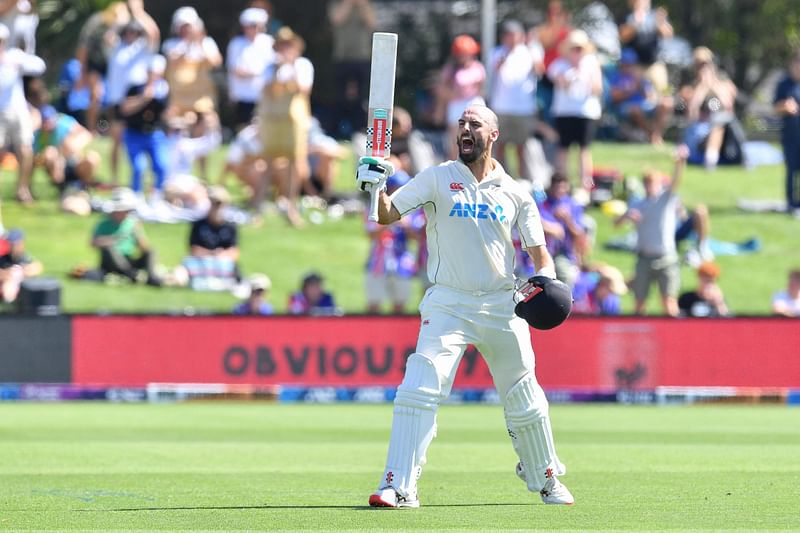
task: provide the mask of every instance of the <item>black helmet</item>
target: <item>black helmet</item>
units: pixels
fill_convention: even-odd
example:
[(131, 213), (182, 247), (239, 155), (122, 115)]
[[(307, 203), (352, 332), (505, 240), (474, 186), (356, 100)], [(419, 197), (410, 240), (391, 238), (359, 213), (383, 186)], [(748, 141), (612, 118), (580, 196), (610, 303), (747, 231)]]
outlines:
[(524, 299), (515, 305), (515, 313), (526, 321), (534, 328), (542, 330), (552, 329), (565, 321), (570, 313), (572, 305), (572, 294), (570, 288), (563, 282), (543, 276), (534, 276), (521, 290)]

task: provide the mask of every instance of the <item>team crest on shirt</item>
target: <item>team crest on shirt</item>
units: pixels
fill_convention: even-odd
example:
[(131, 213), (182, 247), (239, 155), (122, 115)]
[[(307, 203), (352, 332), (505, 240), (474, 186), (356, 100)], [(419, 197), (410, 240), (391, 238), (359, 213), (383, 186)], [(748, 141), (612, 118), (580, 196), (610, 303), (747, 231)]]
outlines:
[(456, 182), (451, 182), (449, 185), (450, 190), (453, 191), (460, 191), (464, 190), (464, 186), (462, 183)]

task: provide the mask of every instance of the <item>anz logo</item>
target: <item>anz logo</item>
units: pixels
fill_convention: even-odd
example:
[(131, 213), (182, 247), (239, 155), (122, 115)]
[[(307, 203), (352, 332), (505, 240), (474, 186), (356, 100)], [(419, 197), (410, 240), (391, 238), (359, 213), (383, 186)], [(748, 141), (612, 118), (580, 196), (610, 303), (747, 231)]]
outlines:
[(493, 207), (487, 204), (479, 203), (466, 203), (456, 202), (453, 206), (449, 214), (450, 217), (468, 218), (477, 219), (488, 219), (501, 221), (501, 223), (506, 221), (506, 217), (503, 213), (503, 207), (499, 205)]

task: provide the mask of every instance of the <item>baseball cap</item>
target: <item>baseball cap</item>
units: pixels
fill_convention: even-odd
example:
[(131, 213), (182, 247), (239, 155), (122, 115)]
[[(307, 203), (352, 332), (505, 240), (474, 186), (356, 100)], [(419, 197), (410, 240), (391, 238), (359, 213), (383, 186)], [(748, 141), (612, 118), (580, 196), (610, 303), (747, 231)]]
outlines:
[(710, 261), (706, 261), (701, 263), (697, 270), (698, 275), (704, 275), (709, 277), (713, 279), (717, 279), (721, 273), (721, 268), (715, 263)]
[(174, 12), (171, 23), (173, 30), (178, 30), (181, 26), (186, 25), (198, 26), (202, 24), (198, 13), (192, 6), (185, 6), (179, 8)]
[(475, 39), (468, 35), (463, 34), (456, 37), (452, 43), (451, 52), (454, 55), (477, 55), (480, 51), (480, 46)]
[(56, 109), (51, 105), (47, 105), (42, 107), (40, 111), (42, 121), (47, 121), (57, 117), (58, 113)]
[(230, 196), (228, 192), (224, 187), (218, 186), (212, 186), (208, 188), (208, 196), (210, 201), (219, 203), (224, 204), (228, 204), (231, 200)]
[(257, 273), (248, 277), (247, 281), (251, 291), (261, 290), (266, 291), (270, 291), (272, 284), (270, 278), (265, 274)]
[(258, 8), (247, 8), (240, 14), (239, 21), (240, 25), (244, 26), (253, 25), (265, 26), (268, 21), (268, 14), (264, 9)]

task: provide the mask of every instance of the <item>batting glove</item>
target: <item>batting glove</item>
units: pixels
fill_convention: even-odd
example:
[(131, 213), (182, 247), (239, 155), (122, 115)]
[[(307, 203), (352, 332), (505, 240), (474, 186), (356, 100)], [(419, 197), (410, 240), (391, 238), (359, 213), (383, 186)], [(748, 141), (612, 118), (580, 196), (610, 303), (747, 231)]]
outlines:
[(368, 156), (359, 158), (357, 170), (356, 183), (358, 188), (363, 191), (380, 190), (384, 188), (387, 180), (395, 171), (393, 165), (387, 160)]

